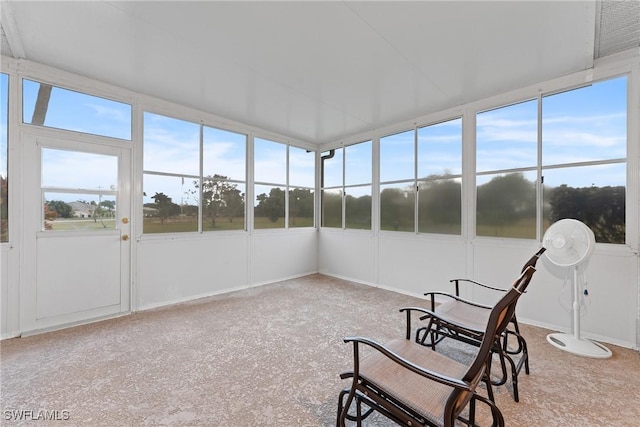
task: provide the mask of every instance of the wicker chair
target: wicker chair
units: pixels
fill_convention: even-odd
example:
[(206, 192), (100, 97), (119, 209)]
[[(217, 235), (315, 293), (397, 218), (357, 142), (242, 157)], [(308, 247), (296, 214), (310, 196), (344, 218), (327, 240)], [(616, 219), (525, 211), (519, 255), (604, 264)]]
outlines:
[[(450, 282), (455, 284), (455, 295), (442, 292), (430, 292), (425, 294), (430, 300), (430, 309), (415, 307), (402, 308), (400, 312), (406, 312), (407, 318), (407, 335), (411, 329), (411, 312), (419, 312), (423, 314), (420, 320), (428, 320), (427, 326), (416, 329), (415, 341), (435, 349), (437, 344), (446, 338), (452, 338), (476, 346), (481, 344), (489, 314), (492, 307), (472, 302), (460, 297), (460, 284), (463, 282), (486, 289), (503, 293), (504, 289), (489, 286), (470, 279), (452, 279)], [(521, 335), (515, 311), (508, 326), (496, 342), (492, 350), (492, 354), (497, 354), (501, 370), (501, 376), (491, 382), (495, 387), (506, 383), (508, 376), (507, 364), (510, 366), (514, 401), (519, 402), (518, 381), (518, 375), (524, 366), (525, 373), (529, 375), (529, 358), (526, 340)], [(535, 267), (538, 260), (546, 250), (543, 246), (525, 263), (521, 271), (524, 272), (529, 266)], [(515, 340), (515, 347), (509, 346), (509, 341), (512, 336)], [(436, 299), (441, 300), (440, 304), (436, 303)]]
[[(337, 426), (345, 426), (345, 420), (356, 421), (358, 425), (372, 413), (377, 412), (399, 424), (413, 426), (452, 426), (458, 421), (470, 426), (475, 425), (476, 402), (482, 402), (490, 407), (493, 425), (504, 426), (504, 420), (500, 411), (492, 401), (476, 392), (481, 381), (487, 381), (487, 365), (496, 339), (504, 332), (514, 313), (517, 300), (530, 281), (535, 269), (529, 266), (490, 311), (488, 320), (483, 331), (484, 335), (474, 360), (468, 366), (435, 351), (425, 351), (424, 347), (408, 338), (393, 340), (383, 345), (370, 339), (358, 337), (347, 337), (343, 341), (353, 343), (354, 370), (341, 374), (341, 379), (352, 378), (351, 385), (340, 392), (337, 415)], [(368, 356), (361, 358), (360, 353), (361, 347), (369, 347), (373, 350)], [(350, 408), (355, 402), (355, 409)]]

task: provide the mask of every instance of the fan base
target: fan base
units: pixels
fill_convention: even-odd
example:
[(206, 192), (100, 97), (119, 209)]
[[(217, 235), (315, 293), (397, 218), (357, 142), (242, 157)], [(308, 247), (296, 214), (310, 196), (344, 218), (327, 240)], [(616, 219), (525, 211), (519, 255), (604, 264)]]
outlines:
[(547, 336), (547, 341), (551, 344), (560, 349), (574, 354), (594, 358), (608, 358), (612, 356), (612, 352), (606, 347), (593, 341), (577, 338), (573, 335), (562, 333), (553, 333), (548, 335)]

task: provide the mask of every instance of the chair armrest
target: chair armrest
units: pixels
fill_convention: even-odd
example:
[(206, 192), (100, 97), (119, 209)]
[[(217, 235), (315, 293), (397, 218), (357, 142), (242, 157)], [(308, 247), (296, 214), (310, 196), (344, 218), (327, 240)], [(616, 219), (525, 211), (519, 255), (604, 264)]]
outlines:
[(442, 296), (457, 300), (458, 301), (465, 304), (482, 308), (489, 309), (489, 310), (493, 307), (486, 305), (477, 303), (463, 298), (457, 295), (453, 295), (448, 293), (442, 292), (429, 292), (424, 294), (425, 296), (429, 296), (431, 300), (432, 304), (432, 311), (436, 310), (435, 309), (435, 296)]
[(373, 348), (394, 362), (411, 371), (421, 376), (442, 384), (452, 387), (473, 392), (471, 385), (464, 381), (443, 375), (437, 372), (420, 366), (413, 363), (375, 341), (367, 338), (359, 337), (344, 337), (344, 343), (354, 342), (354, 370), (353, 374), (356, 379), (359, 375), (359, 344), (367, 345)]
[[(467, 330), (471, 333), (478, 334), (482, 334), (483, 330), (477, 330), (467, 325), (459, 323), (448, 318), (440, 316), (435, 312), (425, 308), (417, 307), (404, 307), (400, 309), (400, 313), (404, 311), (408, 314), (406, 316), (407, 318), (406, 339), (411, 339), (411, 312), (415, 311), (423, 313), (425, 314), (418, 319), (423, 320), (430, 318), (432, 323), (435, 319), (435, 321), (441, 324), (447, 323), (457, 328)], [(484, 308), (484, 306), (480, 306), (476, 304), (468, 304)], [(428, 329), (431, 323), (429, 323)]]
[(455, 278), (450, 280), (450, 283), (454, 283), (455, 286), (456, 296), (460, 296), (459, 286), (460, 282), (470, 283), (484, 288), (496, 291), (502, 292), (506, 292), (508, 290), (504, 289), (498, 288), (484, 284), (480, 282), (471, 279), (461, 278)]

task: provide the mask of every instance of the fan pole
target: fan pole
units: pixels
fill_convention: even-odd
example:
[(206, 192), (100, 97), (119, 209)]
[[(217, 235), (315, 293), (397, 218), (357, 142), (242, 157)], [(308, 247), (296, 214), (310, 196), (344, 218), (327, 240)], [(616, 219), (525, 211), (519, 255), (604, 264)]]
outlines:
[(612, 352), (606, 347), (596, 342), (585, 339), (581, 339), (580, 330), (581, 332), (580, 317), (580, 293), (578, 277), (578, 266), (575, 265), (573, 275), (573, 294), (574, 298), (573, 307), (573, 317), (572, 334), (560, 333), (552, 333), (547, 336), (547, 341), (551, 344), (560, 349), (578, 355), (595, 358), (608, 358), (612, 356)]

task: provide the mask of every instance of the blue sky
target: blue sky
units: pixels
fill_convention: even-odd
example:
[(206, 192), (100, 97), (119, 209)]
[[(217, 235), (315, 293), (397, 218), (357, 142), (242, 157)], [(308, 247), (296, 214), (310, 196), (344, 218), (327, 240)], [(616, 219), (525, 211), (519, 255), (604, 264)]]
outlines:
[[(543, 97), (543, 166), (594, 160), (608, 160), (626, 157), (626, 77), (620, 77), (583, 88)], [(477, 114), (477, 166), (479, 171), (535, 167), (537, 162), (537, 100), (533, 100)], [(131, 140), (131, 107), (126, 104), (57, 88), (53, 88), (45, 125), (120, 138)], [(145, 112), (144, 119), (145, 151), (144, 170), (197, 176), (199, 172), (199, 124), (169, 118)], [(418, 137), (419, 177), (436, 174), (461, 172), (461, 119), (455, 119), (439, 124), (420, 128)], [(245, 181), (246, 135), (207, 127), (205, 131), (204, 159), (205, 175), (217, 173), (239, 181)], [(413, 131), (381, 138), (381, 182), (413, 178)], [(607, 185), (625, 185), (626, 170), (624, 164), (545, 170), (545, 184), (554, 185), (565, 183), (574, 186)], [(281, 185), (285, 183), (286, 152), (283, 145), (257, 138), (255, 148), (255, 181)], [(366, 184), (371, 182), (371, 142), (346, 147), (346, 184)], [(313, 187), (313, 154), (293, 147), (290, 152), (291, 167), (290, 178), (292, 185)], [(146, 192), (164, 191), (178, 203), (183, 196), (185, 185), (193, 190), (192, 180), (170, 177), (146, 177), (145, 188)], [(91, 163), (79, 160), (74, 168), (83, 179), (87, 189), (110, 186)], [(342, 150), (337, 150), (335, 157), (326, 162), (325, 185), (341, 185)], [(38, 83), (24, 81), (24, 120), (30, 122), (38, 90)], [(2, 143), (6, 146), (6, 89), (2, 89)], [(486, 182), (492, 175), (478, 177), (478, 183)], [(1, 154), (2, 165), (6, 164), (6, 148)], [(370, 189), (363, 188), (354, 193), (370, 194)], [(151, 201), (149, 193), (144, 202)], [(7, 76), (2, 75), (4, 85)]]

